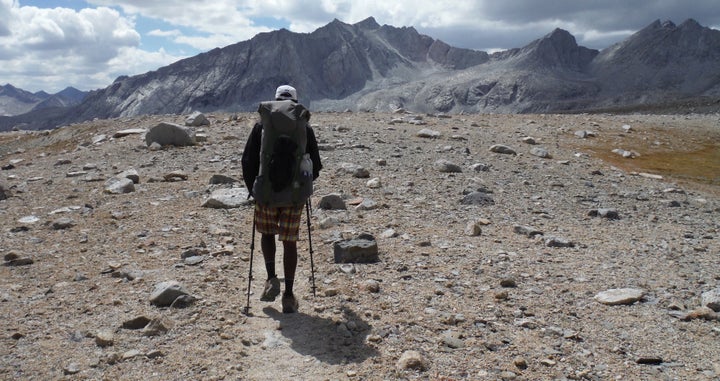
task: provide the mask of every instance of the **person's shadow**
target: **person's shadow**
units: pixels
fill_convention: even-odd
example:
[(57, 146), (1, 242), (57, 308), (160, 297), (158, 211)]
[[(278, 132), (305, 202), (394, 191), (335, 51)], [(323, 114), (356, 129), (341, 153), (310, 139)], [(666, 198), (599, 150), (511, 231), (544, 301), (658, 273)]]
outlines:
[(309, 355), (322, 362), (333, 364), (359, 363), (370, 357), (378, 356), (379, 352), (364, 341), (371, 331), (371, 326), (350, 309), (346, 307), (342, 307), (342, 319), (329, 319), (310, 315), (300, 312), (289, 314), (284, 314), (272, 307), (265, 307), (262, 311), (272, 318), (280, 322), (282, 328), (280, 332), (285, 337), (291, 340), (291, 348), (300, 354)]

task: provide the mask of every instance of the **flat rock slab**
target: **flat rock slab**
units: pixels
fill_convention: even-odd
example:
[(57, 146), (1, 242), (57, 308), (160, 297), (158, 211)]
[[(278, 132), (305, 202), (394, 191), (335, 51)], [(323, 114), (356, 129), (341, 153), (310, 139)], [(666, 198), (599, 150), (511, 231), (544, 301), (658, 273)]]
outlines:
[(599, 293), (593, 298), (600, 303), (607, 305), (627, 305), (632, 304), (642, 299), (645, 294), (645, 291), (640, 289), (626, 288), (621, 289), (610, 289)]
[(220, 209), (226, 209), (237, 208), (252, 203), (248, 198), (248, 191), (244, 188), (232, 188), (230, 189), (219, 189), (213, 192), (207, 200), (201, 205), (204, 207)]

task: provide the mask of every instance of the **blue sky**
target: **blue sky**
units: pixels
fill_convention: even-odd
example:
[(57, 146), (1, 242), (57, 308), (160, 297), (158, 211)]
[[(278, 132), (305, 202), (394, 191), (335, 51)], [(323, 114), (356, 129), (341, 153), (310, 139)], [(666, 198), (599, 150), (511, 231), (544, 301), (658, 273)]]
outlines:
[(0, 0), (0, 84), (8, 83), (31, 92), (42, 90), (53, 93), (70, 86), (83, 90), (103, 89), (119, 76), (141, 74), (212, 49), (251, 39), (255, 34), (284, 28), (297, 33), (309, 33), (335, 19), (351, 24), (372, 16), (378, 23), (401, 27), (412, 26), (421, 33), (454, 46), (490, 52), (523, 46), (557, 28), (568, 30), (582, 46), (601, 49), (620, 41), (656, 20), (669, 20), (678, 24), (691, 17), (704, 26), (720, 30), (720, 8), (716, 0), (633, 0), (584, 1), (580, 0), (457, 0), (450, 2), (431, 0), (293, 0), (196, 0), (188, 1), (164, 0)]

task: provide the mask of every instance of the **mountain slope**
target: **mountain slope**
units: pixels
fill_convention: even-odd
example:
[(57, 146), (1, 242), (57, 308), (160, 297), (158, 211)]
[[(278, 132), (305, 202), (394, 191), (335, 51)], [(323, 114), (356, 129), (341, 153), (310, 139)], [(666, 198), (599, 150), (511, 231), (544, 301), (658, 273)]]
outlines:
[(602, 51), (591, 64), (590, 72), (602, 86), (602, 94), (607, 96), (620, 95), (626, 102), (640, 97), (646, 101), (662, 100), (671, 95), (676, 96), (703, 95), (720, 96), (720, 31), (703, 27), (694, 20), (687, 20), (678, 26), (668, 21), (662, 23), (658, 20), (623, 41)]
[(268, 99), (278, 84), (289, 83), (297, 87), (302, 101), (308, 103), (318, 99), (341, 99), (364, 89), (369, 82), (376, 78), (392, 77), (407, 81), (412, 80), (422, 73), (469, 67), (488, 60), (487, 53), (463, 49), (457, 49), (418, 33), (412, 28), (397, 28), (379, 25), (371, 18), (352, 26), (336, 20), (309, 34), (298, 34), (283, 30), (259, 34), (250, 40), (207, 52), (142, 75), (118, 78), (112, 85), (89, 96), (80, 115), (84, 117), (111, 117), (144, 114), (169, 113), (184, 113), (193, 110), (252, 110), (259, 101)]
[(269, 99), (278, 84), (291, 84), (298, 88), (300, 101), (317, 111), (340, 111), (344, 110), (387, 111), (402, 108), (418, 112), (513, 113), (583, 111), (663, 104), (701, 97), (720, 98), (720, 32), (700, 25), (690, 19), (677, 26), (670, 22), (655, 21), (627, 39), (600, 52), (577, 45), (575, 38), (565, 30), (557, 29), (523, 47), (493, 54), (454, 47), (419, 33), (412, 27), (379, 26), (373, 17), (352, 25), (335, 20), (311, 33), (303, 34), (282, 30), (259, 34), (249, 40), (206, 52), (141, 75), (120, 77), (108, 87), (90, 93), (79, 106), (9, 118), (0, 117), (0, 129), (6, 130), (19, 123), (28, 123), (24, 128), (53, 128), (59, 125), (92, 119), (147, 114), (179, 114), (194, 111), (254, 111), (258, 102)]

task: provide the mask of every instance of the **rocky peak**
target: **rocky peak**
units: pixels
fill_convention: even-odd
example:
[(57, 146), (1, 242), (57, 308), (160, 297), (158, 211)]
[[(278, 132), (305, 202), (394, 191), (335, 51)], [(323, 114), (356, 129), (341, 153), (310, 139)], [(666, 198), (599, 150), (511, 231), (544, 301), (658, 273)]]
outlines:
[(519, 51), (519, 56), (525, 56), (531, 65), (537, 69), (567, 69), (581, 71), (588, 65), (597, 54), (597, 50), (590, 49), (578, 46), (574, 37), (568, 31), (557, 28), (542, 38), (535, 41)]
[(373, 17), (369, 17), (355, 24), (354, 25), (360, 29), (373, 30), (380, 28), (380, 26)]

